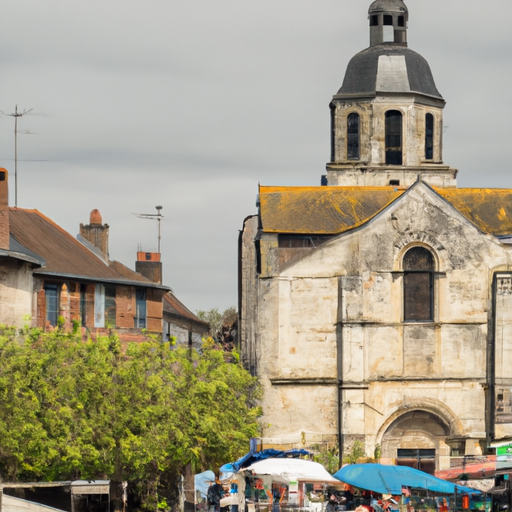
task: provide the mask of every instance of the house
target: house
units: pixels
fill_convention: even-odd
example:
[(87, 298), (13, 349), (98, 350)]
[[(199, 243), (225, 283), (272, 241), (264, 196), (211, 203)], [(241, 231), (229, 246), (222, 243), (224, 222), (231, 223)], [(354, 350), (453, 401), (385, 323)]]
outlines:
[(80, 242), (39, 211), (19, 208), (8, 208), (8, 171), (0, 169), (0, 324), (22, 326), (27, 322), (33, 326), (44, 327), (56, 327), (61, 316), (65, 323), (79, 322), (84, 331), (92, 334), (105, 333), (111, 328), (115, 328), (123, 341), (143, 339), (143, 330), (158, 334), (163, 332), (163, 297), (171, 288), (150, 280), (120, 263), (108, 260), (108, 225), (103, 223), (98, 210), (91, 212), (90, 225), (81, 225)]
[(168, 341), (171, 337), (175, 337), (175, 343), (181, 345), (197, 349), (202, 348), (202, 340), (209, 335), (209, 324), (200, 319), (185, 306), (171, 291), (164, 295), (163, 302), (164, 334), (164, 340)]
[(263, 447), (291, 448), (321, 445), (338, 448), (343, 456), (359, 441), (369, 457), (376, 453), (388, 460), (428, 470), (449, 468), (455, 458), (485, 454), (491, 443), (512, 438), (512, 190), (457, 188), (457, 170), (443, 163), (443, 109), (445, 105), (426, 60), (407, 46), (408, 9), (402, 0), (375, 0), (369, 8), (370, 46), (351, 59), (342, 86), (331, 101), (331, 158), (321, 187), (259, 187), (258, 213), (245, 219), (239, 242), (240, 340), (243, 363), (259, 378), (263, 388)]

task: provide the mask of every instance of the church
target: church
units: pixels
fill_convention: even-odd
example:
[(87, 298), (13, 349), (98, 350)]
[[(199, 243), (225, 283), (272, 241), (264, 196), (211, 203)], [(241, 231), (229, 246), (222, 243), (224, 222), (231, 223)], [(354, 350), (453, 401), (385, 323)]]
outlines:
[(239, 240), (239, 337), (243, 363), (261, 382), (263, 393), (262, 443), (265, 448), (332, 447), (347, 455), (358, 442), (368, 455), (430, 471), (449, 468), (454, 458), (487, 454), (491, 443), (512, 438), (512, 190), (457, 188), (457, 170), (443, 163), (443, 112), (445, 101), (437, 88), (428, 61), (408, 47), (408, 9), (402, 0), (376, 0), (369, 6), (369, 47), (350, 59), (343, 84), (330, 103), (331, 129), (331, 156), (320, 186), (304, 187), (259, 186), (257, 214), (245, 218)]

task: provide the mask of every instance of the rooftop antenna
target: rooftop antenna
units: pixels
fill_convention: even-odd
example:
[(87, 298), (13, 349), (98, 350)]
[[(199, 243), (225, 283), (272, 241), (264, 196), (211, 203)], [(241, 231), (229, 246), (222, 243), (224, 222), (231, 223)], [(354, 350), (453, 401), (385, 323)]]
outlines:
[(157, 213), (155, 214), (134, 213), (136, 216), (143, 219), (156, 220), (158, 221), (158, 252), (160, 255), (161, 249), (161, 220), (163, 219), (163, 215), (161, 214), (162, 206), (156, 206)]
[(15, 207), (17, 207), (17, 188), (18, 190), (17, 181), (17, 146), (18, 122), (18, 118), (22, 117), (28, 113), (33, 110), (32, 108), (28, 110), (23, 110), (22, 112), (18, 112), (17, 104), (15, 107), (15, 112), (11, 114), (3, 114), (12, 117), (14, 117), (15, 121), (15, 127), (14, 131), (15, 141)]

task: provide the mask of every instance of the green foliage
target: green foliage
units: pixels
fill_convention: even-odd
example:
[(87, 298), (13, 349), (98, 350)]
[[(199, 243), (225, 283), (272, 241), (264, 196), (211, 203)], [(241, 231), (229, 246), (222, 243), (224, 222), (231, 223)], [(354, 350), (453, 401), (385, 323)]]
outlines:
[(314, 450), (313, 460), (323, 465), (330, 474), (334, 474), (336, 472), (340, 469), (339, 458), (339, 450), (337, 445), (333, 443), (328, 444), (324, 444), (320, 445), (319, 444), (312, 446), (313, 452)]
[(343, 457), (343, 463), (348, 464), (354, 464), (358, 463), (369, 462), (365, 455), (365, 449), (364, 444), (360, 441), (356, 440), (353, 444), (351, 450), (348, 454)]
[(236, 322), (238, 315), (235, 307), (229, 307), (221, 313), (217, 308), (213, 308), (207, 311), (201, 311), (203, 310), (196, 311), (197, 316), (203, 321), (208, 323), (210, 328), (209, 331), (209, 335), (218, 340), (222, 333), (222, 329), (223, 325), (232, 325)]
[(126, 479), (139, 496), (139, 507), (166, 510), (176, 495), (176, 485), (186, 465), (191, 464), (197, 471), (218, 466), (228, 460), (234, 460), (246, 451), (250, 438), (257, 435), (260, 410), (257, 406), (259, 391), (256, 381), (240, 365), (227, 362), (223, 351), (206, 345), (201, 352), (172, 346), (150, 338), (141, 343), (132, 343), (123, 349), (115, 333), (108, 337), (82, 341), (79, 334), (59, 329), (49, 333), (27, 327), (20, 332), (0, 326), (0, 473), (6, 481), (109, 478), (115, 487)]

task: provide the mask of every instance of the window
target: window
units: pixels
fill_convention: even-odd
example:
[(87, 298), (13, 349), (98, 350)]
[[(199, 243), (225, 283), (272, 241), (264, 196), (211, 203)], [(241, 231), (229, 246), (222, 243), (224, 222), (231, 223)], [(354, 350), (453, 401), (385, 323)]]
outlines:
[(434, 116), (427, 112), (425, 120), (425, 159), (429, 160), (433, 159), (434, 134)]
[(385, 137), (386, 165), (402, 165), (402, 113), (396, 110), (386, 111), (385, 118)]
[(433, 310), (434, 282), (433, 277), (435, 265), (433, 255), (426, 249), (422, 247), (414, 247), (405, 254), (403, 261), (403, 266), (404, 276), (403, 280), (404, 292), (404, 321), (433, 321)]
[(82, 326), (86, 326), (87, 320), (87, 287), (85, 284), (81, 284), (80, 287), (80, 308), (81, 324)]
[(52, 284), (45, 284), (44, 288), (45, 292), (46, 314), (46, 321), (50, 323), (52, 326), (56, 326), (59, 314), (59, 290), (58, 285)]
[(401, 27), (405, 27), (405, 21), (404, 16), (398, 16), (398, 26)]
[(390, 180), (389, 183), (390, 186), (398, 186), (400, 185), (400, 181), (398, 180)]
[(114, 285), (107, 285), (97, 284), (95, 290), (94, 315), (94, 326), (99, 328), (106, 327), (116, 327), (116, 289)]
[(379, 22), (378, 21), (378, 15), (371, 15), (370, 18), (370, 26), (378, 26)]
[(105, 323), (107, 327), (116, 327), (116, 287), (113, 285), (105, 285)]
[(351, 113), (347, 118), (347, 155), (348, 159), (353, 160), (358, 160), (360, 157), (360, 116), (356, 113)]
[(388, 26), (393, 25), (393, 19), (392, 15), (384, 15), (383, 18), (383, 24)]
[(330, 108), (330, 120), (331, 124), (330, 128), (331, 144), (331, 162), (336, 162), (335, 133), (336, 110), (336, 109), (335, 105), (331, 102), (329, 106)]
[(137, 328), (142, 328), (140, 329), (146, 328), (146, 290), (142, 289), (136, 289), (136, 308), (134, 320), (134, 327)]

